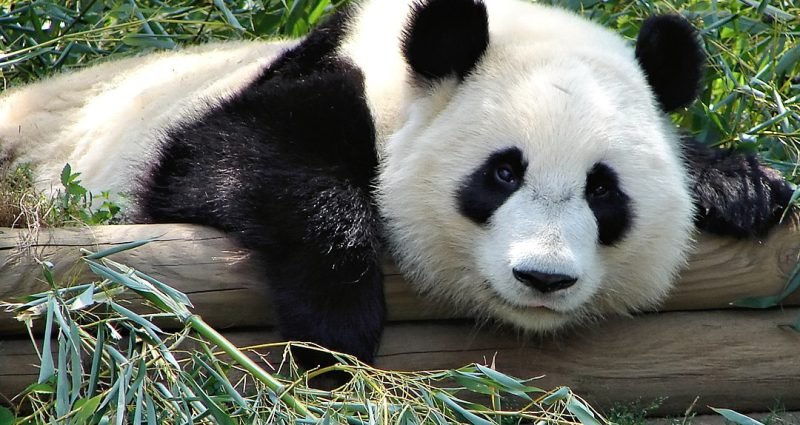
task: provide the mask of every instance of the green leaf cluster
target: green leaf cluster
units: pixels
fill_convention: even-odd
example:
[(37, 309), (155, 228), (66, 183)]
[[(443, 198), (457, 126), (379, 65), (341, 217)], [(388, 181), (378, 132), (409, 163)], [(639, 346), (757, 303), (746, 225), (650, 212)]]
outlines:
[[(701, 87), (699, 101), (685, 111), (675, 114), (675, 121), (706, 144), (722, 146), (744, 152), (756, 153), (795, 183), (799, 182), (798, 159), (800, 152), (800, 47), (797, 28), (800, 21), (800, 7), (794, 2), (681, 0), (673, 2), (606, 0), (550, 0), (551, 4), (571, 9), (634, 40), (645, 17), (660, 13), (679, 13), (699, 27), (708, 58), (706, 78)], [(40, 0), (31, 2), (0, 3), (0, 78), (6, 87), (33, 81), (65, 69), (87, 66), (110, 58), (216, 40), (297, 37), (305, 34), (347, 0), (214, 0), (200, 3), (190, 0), (164, 2), (159, 0), (63, 1)]]
[[(53, 201), (53, 205), (48, 222), (59, 224), (71, 221), (92, 225), (107, 224), (113, 221), (121, 209), (111, 198), (111, 194), (107, 191), (103, 191), (99, 196), (95, 196), (80, 184), (80, 172), (73, 172), (70, 165), (66, 164), (61, 173), (60, 180), (62, 187), (56, 194)], [(94, 207), (99, 199), (101, 202), (99, 207)]]
[(344, 0), (215, 0), (200, 2), (193, 0), (162, 1), (158, 0), (122, 0), (56, 1), (40, 0), (19, 2), (0, 2), (0, 80), (5, 82), (4, 86), (17, 85), (37, 80), (61, 70), (86, 66), (111, 57), (127, 56), (156, 49), (173, 49), (181, 45), (203, 43), (211, 40), (246, 39), (265, 37), (297, 37), (305, 34)]
[(105, 191), (97, 195), (90, 193), (81, 184), (79, 172), (73, 172), (69, 164), (64, 167), (60, 177), (61, 187), (50, 196), (37, 189), (32, 169), (26, 163), (15, 166), (3, 163), (0, 167), (0, 227), (27, 227), (31, 228), (48, 227), (61, 227), (71, 225), (93, 225), (116, 223), (121, 209), (116, 200), (122, 198), (119, 194), (113, 200), (110, 192)]

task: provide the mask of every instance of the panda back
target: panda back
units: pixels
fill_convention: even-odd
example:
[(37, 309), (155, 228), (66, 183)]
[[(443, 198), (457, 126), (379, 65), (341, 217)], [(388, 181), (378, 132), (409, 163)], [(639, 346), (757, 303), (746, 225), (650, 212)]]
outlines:
[(117, 193), (128, 192), (135, 183), (134, 178), (153, 157), (163, 132), (176, 123), (192, 119), (250, 83), (279, 52), (290, 46), (290, 42), (255, 43), (230, 42), (209, 44), (174, 52), (167, 52), (112, 61), (86, 69), (60, 75), (38, 83), (12, 90), (0, 98), (0, 158), (17, 164), (30, 163), (34, 169), (40, 189), (48, 191), (57, 186), (61, 168), (69, 161), (74, 171), (83, 171), (82, 184), (92, 192), (107, 190)]

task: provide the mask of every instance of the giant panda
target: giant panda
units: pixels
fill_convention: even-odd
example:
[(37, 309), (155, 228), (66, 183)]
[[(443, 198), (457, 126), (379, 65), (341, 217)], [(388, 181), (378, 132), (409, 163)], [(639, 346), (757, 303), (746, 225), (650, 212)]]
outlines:
[[(791, 187), (755, 157), (709, 149), (678, 133), (666, 114), (694, 101), (702, 75), (704, 53), (693, 28), (678, 15), (654, 16), (644, 23), (634, 47), (612, 32), (567, 11), (518, 0), (366, 0), (342, 11), (302, 40), (214, 44), (116, 61), (13, 90), (0, 98), (0, 159), (14, 163), (31, 162), (45, 188), (66, 162), (82, 173), (87, 188), (129, 194), (126, 219), (133, 223), (190, 222), (219, 228), (253, 251), (270, 283), (280, 328), (287, 339), (310, 341), (372, 361), (385, 317), (381, 265), (382, 253), (389, 252), (419, 292), (481, 317), (497, 319), (527, 331), (548, 332), (607, 315), (650, 308), (664, 298), (690, 250), (696, 229), (734, 237), (761, 237), (775, 224), (790, 198)], [(322, 360), (306, 352), (305, 365)]]

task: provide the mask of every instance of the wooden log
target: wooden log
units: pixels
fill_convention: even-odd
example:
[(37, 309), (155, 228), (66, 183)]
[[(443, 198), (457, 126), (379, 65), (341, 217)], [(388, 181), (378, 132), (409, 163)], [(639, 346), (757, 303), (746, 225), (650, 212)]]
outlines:
[[(377, 359), (377, 366), (385, 369), (408, 370), (453, 368), (474, 362), (486, 364), (494, 361), (498, 370), (519, 377), (545, 376), (531, 384), (546, 389), (566, 384), (598, 408), (607, 409), (614, 404), (664, 399), (654, 415), (681, 415), (698, 396), (697, 408), (702, 412), (706, 406), (733, 408), (744, 412), (769, 410), (778, 399), (787, 410), (800, 409), (800, 358), (797, 354), (800, 346), (800, 334), (784, 326), (800, 317), (800, 307), (782, 310), (754, 311), (732, 310), (657, 313), (645, 314), (635, 318), (615, 318), (591, 328), (583, 328), (556, 338), (525, 340), (510, 330), (476, 329), (473, 324), (457, 321), (391, 323), (387, 326)], [(0, 341), (0, 394), (13, 395), (36, 380), (38, 359), (29, 340), (24, 337)], [(276, 333), (267, 329), (228, 331), (224, 334), (240, 347), (279, 340)], [(268, 356), (274, 365), (280, 362), (281, 350), (275, 348)]]
[[(35, 236), (27, 230), (0, 228), (0, 300), (8, 300), (16, 296), (46, 290), (41, 277), (41, 267), (36, 259), (47, 260), (55, 264), (54, 274), (63, 281), (80, 282), (93, 278), (81, 267), (76, 267), (79, 248), (103, 249), (138, 240), (153, 239), (150, 244), (116, 255), (114, 259), (144, 272), (188, 294), (195, 306), (195, 312), (204, 317), (206, 321), (219, 329), (250, 326), (261, 327), (273, 324), (267, 286), (262, 273), (250, 259), (250, 254), (218, 231), (205, 227), (177, 224), (104, 226), (82, 228), (42, 229)], [(665, 311), (725, 308), (734, 300), (744, 297), (776, 294), (783, 288), (800, 252), (800, 231), (795, 217), (761, 242), (745, 241), (702, 235), (695, 252), (672, 295), (660, 310)], [(455, 317), (451, 310), (418, 298), (392, 264), (387, 260), (385, 267), (389, 321), (423, 320)], [(0, 313), (0, 335), (23, 334), (24, 328), (9, 315)], [(800, 294), (794, 294), (784, 305), (800, 305)]]

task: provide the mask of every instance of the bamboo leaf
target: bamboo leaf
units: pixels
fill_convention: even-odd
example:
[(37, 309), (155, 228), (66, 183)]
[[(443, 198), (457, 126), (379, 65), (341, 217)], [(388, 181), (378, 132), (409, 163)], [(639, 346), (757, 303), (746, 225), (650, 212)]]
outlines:
[(41, 384), (49, 380), (55, 374), (55, 368), (52, 353), (51, 343), (52, 339), (52, 330), (54, 313), (56, 306), (54, 298), (49, 298), (47, 304), (48, 306), (45, 325), (45, 332), (43, 337), (42, 356), (37, 383)]
[(729, 409), (709, 407), (713, 410), (721, 415), (726, 419), (738, 425), (765, 425), (761, 422), (756, 420)]
[(93, 305), (94, 301), (94, 285), (90, 284), (81, 294), (74, 298), (70, 306), (70, 310), (80, 310), (86, 307)]
[(138, 386), (136, 390), (136, 401), (134, 411), (134, 416), (133, 425), (141, 425), (142, 423), (144, 399), (144, 386)]
[(479, 378), (463, 372), (455, 371), (452, 377), (459, 385), (463, 386), (471, 391), (481, 394), (485, 394), (490, 395), (496, 393), (496, 390), (491, 386), (491, 382), (485, 378)]
[(102, 399), (101, 394), (88, 399), (81, 399), (75, 402), (75, 408), (77, 411), (72, 422), (76, 424), (87, 424), (96, 411)]
[(582, 424), (587, 425), (601, 425), (600, 421), (598, 421), (593, 412), (592, 412), (579, 400), (574, 396), (569, 398), (566, 405), (567, 410), (575, 416)]
[(180, 291), (169, 286), (146, 274), (136, 271), (135, 275), (149, 282), (165, 294), (177, 302), (185, 306), (194, 307), (187, 295)]
[(73, 321), (69, 321), (70, 363), (71, 369), (70, 373), (71, 377), (70, 396), (70, 405), (72, 405), (81, 397), (81, 385), (83, 376), (83, 372), (81, 355), (81, 351), (79, 346), (80, 342), (79, 330), (77, 324)]
[(438, 391), (434, 394), (436, 398), (446, 404), (447, 406), (455, 411), (470, 423), (474, 425), (491, 425), (491, 422), (476, 415), (463, 408), (455, 402), (447, 395), (442, 392)]
[(98, 260), (105, 257), (121, 252), (134, 249), (147, 244), (151, 242), (156, 239), (148, 239), (144, 240), (136, 241), (119, 245), (97, 252), (88, 254), (84, 258), (92, 260)]
[(47, 261), (42, 261), (42, 271), (46, 281), (49, 285), (51, 289), (55, 289), (56, 287), (52, 273), (54, 266), (51, 262)]
[(24, 390), (23, 394), (29, 393), (46, 394), (50, 394), (54, 393), (54, 389), (53, 389), (52, 385), (45, 383), (35, 383), (30, 385)]
[(800, 63), (800, 43), (789, 50), (783, 53), (779, 61), (775, 67), (775, 75), (782, 76), (786, 74), (798, 63)]
[(566, 400), (570, 396), (571, 392), (568, 387), (560, 387), (557, 391), (553, 392), (542, 399), (541, 403), (545, 405), (552, 405), (557, 402)]
[(331, 5), (329, 0), (320, 0), (308, 14), (307, 21), (308, 19), (309, 24), (314, 24), (318, 22), (321, 16), (322, 16), (326, 9), (330, 9)]
[(141, 388), (144, 380), (147, 374), (147, 366), (144, 358), (140, 358), (136, 368), (137, 373), (132, 384), (129, 387), (128, 391), (128, 395), (125, 401), (126, 405), (130, 404), (134, 397), (138, 397), (137, 394)]
[(764, 14), (764, 12), (769, 4), (769, 0), (762, 0), (758, 6), (757, 7), (757, 13), (761, 15), (762, 14)]
[(105, 339), (106, 335), (105, 326), (100, 325), (98, 329), (92, 357), (92, 362), (89, 376), (89, 380), (87, 394), (91, 396), (95, 393), (97, 386), (99, 375), (99, 370), (103, 352), (105, 347)]
[(222, 385), (228, 394), (237, 404), (242, 409), (247, 409), (249, 406), (242, 396), (235, 389), (226, 376), (220, 374), (206, 362), (198, 356), (193, 355), (193, 359), (205, 369), (208, 373), (214, 377), (217, 385)]
[(114, 302), (110, 302), (109, 304), (111, 308), (123, 316), (142, 327), (144, 329), (150, 330), (159, 333), (164, 333), (161, 329), (151, 322), (134, 312)]
[(798, 262), (791, 271), (789, 279), (786, 285), (780, 294), (760, 297), (748, 297), (734, 301), (732, 304), (736, 306), (750, 308), (757, 308), (761, 309), (775, 306), (779, 304), (790, 295), (800, 288), (800, 262)]
[(155, 404), (152, 398), (149, 393), (145, 393), (145, 400), (147, 419), (147, 424), (153, 424), (157, 423), (156, 416), (156, 411)]
[(210, 414), (215, 420), (217, 423), (225, 425), (237, 425), (219, 406), (214, 400), (209, 397), (207, 393), (200, 388), (192, 377), (184, 372), (182, 375), (184, 380), (203, 401), (203, 405), (207, 408)]
[(126, 408), (126, 395), (129, 389), (129, 383), (132, 370), (132, 366), (127, 363), (123, 374), (119, 376), (117, 381), (119, 385), (117, 388), (117, 394), (115, 414), (115, 425), (123, 425), (127, 411)]
[(228, 8), (225, 4), (223, 0), (214, 0), (213, 2), (216, 7), (220, 10), (228, 23), (233, 27), (238, 30), (243, 32), (245, 30), (239, 22), (234, 15)]
[(413, 410), (405, 406), (399, 416), (398, 425), (417, 425), (421, 423), (420, 419), (416, 415)]
[(166, 303), (163, 296), (162, 298), (153, 288), (133, 279), (126, 275), (115, 271), (106, 266), (94, 262), (90, 260), (86, 260), (92, 272), (110, 280), (123, 285), (132, 290), (164, 312), (175, 312), (176, 308), (173, 303)]
[(735, 306), (747, 308), (762, 309), (772, 307), (777, 305), (781, 300), (781, 296), (764, 296), (762, 297), (748, 297), (736, 300), (731, 304)]
[(70, 380), (68, 377), (67, 360), (71, 346), (62, 332), (58, 338), (59, 346), (57, 359), (58, 363), (56, 386), (55, 413), (57, 417), (64, 417), (71, 409), (71, 403), (69, 403), (69, 392)]
[(134, 47), (142, 48), (144, 47), (156, 49), (170, 49), (174, 47), (175, 43), (170, 38), (153, 34), (128, 34), (122, 38), (122, 42), (126, 45)]
[(477, 368), (483, 373), (497, 383), (503, 386), (504, 390), (519, 397), (530, 401), (531, 399), (526, 392), (543, 392), (542, 390), (533, 387), (529, 387), (514, 379), (494, 369), (478, 364), (476, 364)]

